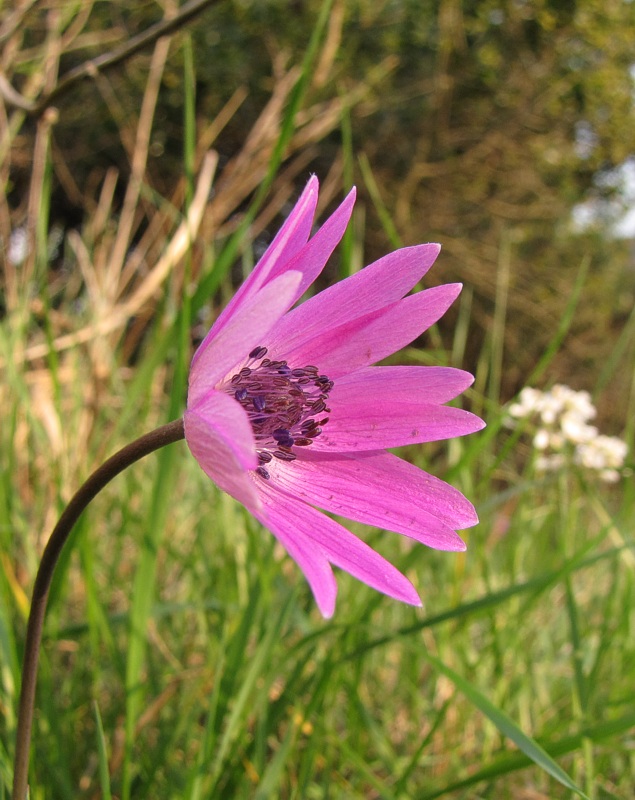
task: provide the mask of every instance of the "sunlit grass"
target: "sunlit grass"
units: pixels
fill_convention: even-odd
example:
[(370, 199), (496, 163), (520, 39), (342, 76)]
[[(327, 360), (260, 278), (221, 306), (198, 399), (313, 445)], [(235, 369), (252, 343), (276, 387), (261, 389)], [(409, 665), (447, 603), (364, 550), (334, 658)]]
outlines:
[[(97, 500), (76, 533), (53, 591), (40, 678), (32, 773), (32, 797), (77, 797), (77, 791), (119, 794), (127, 751), (132, 794), (161, 797), (516, 797), (533, 790), (554, 798), (571, 794), (517, 751), (477, 701), (480, 695), (544, 747), (589, 797), (628, 796), (633, 765), (628, 732), (633, 726), (633, 615), (632, 492), (624, 485), (606, 487), (574, 472), (543, 478), (523, 465), (524, 451), (515, 448), (499, 461), (510, 433), (499, 426), (500, 411), (491, 395), (483, 408), (491, 430), (443, 448), (412, 448), (409, 457), (438, 474), (446, 474), (476, 501), (482, 524), (467, 533), (468, 552), (460, 555), (433, 552), (392, 535), (357, 527), (357, 531), (408, 574), (422, 594), (423, 610), (407, 609), (341, 574), (337, 613), (330, 623), (320, 618), (302, 575), (268, 535), (232, 501), (214, 489), (181, 443), (169, 448), (169, 474), (160, 482), (160, 456), (151, 456), (120, 477)], [(26, 344), (41, 325), (33, 314), (21, 331), (3, 327), (3, 353), (8, 380), (4, 390), (1, 605), (3, 712), (2, 777), (8, 786), (26, 600), (44, 534), (64, 501), (96, 462), (122, 442), (162, 421), (170, 402), (165, 388), (175, 367), (153, 362), (154, 340), (160, 341), (162, 325), (156, 322), (134, 368), (119, 365), (113, 352), (110, 370), (96, 376), (89, 348), (73, 348), (55, 363), (9, 368), (10, 348)], [(136, 684), (130, 682), (132, 590), (143, 596), (141, 565), (150, 552), (157, 591), (148, 590)], [(431, 349), (411, 348), (406, 355), (414, 361), (449, 363), (454, 343)], [(126, 707), (135, 692), (132, 734), (126, 747)], [(108, 761), (99, 768), (100, 741)]]

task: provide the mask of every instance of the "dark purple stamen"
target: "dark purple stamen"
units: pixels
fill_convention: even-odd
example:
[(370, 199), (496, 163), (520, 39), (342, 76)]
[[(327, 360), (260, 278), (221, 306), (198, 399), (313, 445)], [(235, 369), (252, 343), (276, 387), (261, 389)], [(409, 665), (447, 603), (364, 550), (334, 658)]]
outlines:
[(292, 453), (287, 453), (289, 452), (278, 450), (273, 451), (273, 456), (280, 460), (290, 462), (296, 460), (296, 455)]
[(330, 392), (334, 384), (326, 375), (320, 375), (317, 366), (292, 367), (286, 361), (264, 358), (268, 351), (266, 347), (260, 346), (253, 349), (249, 354), (248, 366), (244, 366), (228, 380), (227, 390), (246, 411), (253, 429), (259, 465), (255, 471), (260, 477), (268, 480), (271, 476), (264, 464), (269, 464), (274, 458), (283, 462), (293, 462), (298, 456), (292, 451), (293, 447), (309, 447), (322, 432), (322, 428), (328, 421), (328, 417), (318, 420), (314, 416), (330, 411), (327, 405)]

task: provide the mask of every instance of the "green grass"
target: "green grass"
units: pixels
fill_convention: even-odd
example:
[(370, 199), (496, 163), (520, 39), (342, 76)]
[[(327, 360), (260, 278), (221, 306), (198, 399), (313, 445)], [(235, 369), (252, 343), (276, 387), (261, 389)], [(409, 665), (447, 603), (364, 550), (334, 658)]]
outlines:
[[(567, 476), (563, 485), (541, 485), (520, 476), (510, 511), (508, 495), (489, 484), (480, 526), (469, 534), (470, 548), (465, 556), (439, 554), (406, 544), (393, 535), (366, 530), (366, 538), (409, 573), (421, 591), (425, 609), (416, 612), (376, 594), (342, 575), (336, 618), (326, 623), (319, 617), (301, 574), (243, 511), (209, 485), (182, 445), (173, 447), (174, 471), (162, 532), (165, 545), (156, 553), (157, 595), (148, 612), (147, 641), (136, 688), (137, 708), (129, 766), (133, 795), (163, 797), (516, 797), (529, 787), (553, 798), (571, 794), (548, 775), (558, 774), (546, 751), (590, 797), (628, 796), (632, 763), (629, 732), (633, 729), (632, 554), (628, 547), (628, 507), (604, 521), (610, 499)], [(151, 536), (156, 504), (157, 458), (152, 457), (116, 482), (95, 504), (76, 539), (66, 576), (49, 614), (40, 682), (32, 774), (32, 797), (70, 797), (98, 792), (119, 791), (131, 637), (130, 595)], [(6, 708), (2, 775), (7, 779), (18, 657), (23, 624), (5, 572), (2, 592), (3, 695)], [(31, 513), (24, 507), (13, 512), (26, 531)], [(4, 552), (20, 552), (18, 537)]]
[[(633, 787), (634, 692), (632, 486), (604, 487), (574, 472), (547, 481), (532, 473), (500, 424), (500, 408), (487, 396), (488, 431), (444, 448), (416, 447), (407, 455), (423, 466), (448, 477), (478, 503), (482, 524), (467, 533), (469, 551), (462, 555), (435, 553), (388, 533), (353, 527), (413, 579), (424, 601), (421, 611), (403, 607), (341, 574), (337, 613), (329, 623), (320, 618), (301, 573), (245, 511), (213, 488), (181, 442), (133, 467), (99, 496), (75, 534), (54, 587), (45, 633), (31, 771), (33, 799), (121, 795), (126, 781), (131, 796), (204, 798), (221, 797), (349, 798), (518, 797), (531, 790), (552, 798), (572, 796), (572, 785), (592, 798), (628, 797)], [(96, 380), (89, 350), (79, 347), (42, 366), (11, 370), (4, 403), (0, 605), (1, 676), (3, 713), (0, 776), (8, 792), (26, 601), (43, 535), (70, 492), (106, 452), (156, 424), (181, 403), (183, 387), (167, 378), (187, 368), (189, 351), (171, 348), (169, 371), (152, 359), (164, 326), (157, 321), (134, 371), (116, 365), (101, 383), (101, 401), (88, 412), (86, 399)], [(446, 351), (410, 349), (404, 356), (414, 362), (449, 362), (453, 342)], [(3, 358), (8, 359), (20, 331), (2, 326)], [(36, 393), (37, 380), (50, 389), (45, 406)], [(34, 336), (37, 320), (30, 318), (21, 335)], [(91, 435), (80, 437), (89, 414)], [(123, 416), (126, 430), (111, 438)], [(490, 369), (485, 355), (477, 368)], [(55, 429), (63, 441), (53, 448)]]
[[(435, 329), (421, 348), (408, 348), (401, 361), (460, 365), (477, 373), (467, 402), (487, 419), (488, 429), (465, 440), (413, 448), (405, 455), (460, 488), (476, 503), (482, 523), (467, 533), (467, 554), (436, 553), (385, 531), (349, 526), (408, 574), (421, 593), (423, 609), (405, 607), (340, 574), (337, 614), (330, 622), (320, 618), (303, 576), (265, 530), (207, 480), (182, 442), (147, 458), (120, 476), (97, 498), (74, 533), (53, 587), (41, 661), (31, 767), (32, 800), (86, 797), (363, 799), (508, 798), (631, 797), (635, 788), (635, 641), (633, 637), (635, 491), (630, 480), (608, 487), (573, 471), (546, 478), (534, 473), (522, 434), (503, 428), (499, 389), (506, 363), (507, 279), (514, 254), (502, 245), (497, 299), (488, 338), (476, 363), (466, 363), (464, 355), (470, 327), (470, 291), (463, 292), (454, 338)], [(102, 256), (108, 247), (107, 224), (96, 236), (88, 221), (81, 235), (90, 268), (81, 273), (75, 251), (66, 252), (73, 280), (58, 282), (48, 269), (45, 248), (51, 172), (42, 170), (34, 260), (26, 265), (1, 325), (2, 401), (0, 509), (0, 799), (10, 791), (20, 665), (30, 590), (42, 545), (63, 505), (89, 472), (118, 446), (182, 412), (191, 347), (190, 330), (215, 297), (232, 294), (229, 271), (242, 247), (249, 268), (248, 231), (276, 183), (321, 31), (320, 25), (278, 128), (263, 188), (235, 235), (197, 243), (183, 264), (175, 262), (138, 331), (139, 308), (115, 331), (31, 358), (27, 349), (93, 323), (99, 313), (116, 314), (120, 300), (106, 295), (105, 313), (86, 288), (90, 277), (107, 285)], [(627, 373), (630, 395), (621, 399), (632, 453), (635, 412), (634, 328), (631, 322), (616, 345), (615, 357), (597, 370), (600, 391)], [(193, 202), (197, 178), (192, 63), (185, 46), (187, 204)], [(568, 332), (587, 273), (584, 261), (553, 343), (531, 377), (538, 383)], [(359, 208), (342, 252), (341, 276), (363, 264), (364, 216)], [(143, 201), (164, 217), (171, 236), (178, 222), (176, 207), (147, 191)], [(387, 225), (390, 218), (368, 161), (361, 159), (361, 176)], [(357, 169), (345, 115), (345, 176)], [(434, 282), (443, 282), (443, 254), (431, 274)], [(116, 231), (123, 221), (111, 213), (107, 219)]]

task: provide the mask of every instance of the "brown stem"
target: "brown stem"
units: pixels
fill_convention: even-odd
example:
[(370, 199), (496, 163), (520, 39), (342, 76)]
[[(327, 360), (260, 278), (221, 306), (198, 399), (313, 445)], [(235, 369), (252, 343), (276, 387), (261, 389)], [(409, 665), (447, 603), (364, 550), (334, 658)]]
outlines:
[(129, 466), (150, 453), (184, 438), (184, 422), (180, 419), (162, 426), (127, 445), (112, 456), (91, 475), (75, 494), (63, 512), (48, 541), (43, 553), (35, 580), (27, 629), (22, 674), (21, 692), (17, 726), (12, 799), (17, 800), (27, 800), (29, 756), (39, 654), (42, 631), (48, 596), (55, 568), (63, 548), (75, 524), (89, 503), (112, 479)]

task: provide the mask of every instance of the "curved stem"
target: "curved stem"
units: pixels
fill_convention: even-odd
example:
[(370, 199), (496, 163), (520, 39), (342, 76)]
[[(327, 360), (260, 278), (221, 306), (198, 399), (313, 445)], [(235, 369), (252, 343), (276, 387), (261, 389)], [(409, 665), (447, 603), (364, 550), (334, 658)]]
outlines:
[(43, 625), (49, 592), (55, 568), (63, 548), (76, 522), (89, 503), (112, 479), (129, 466), (150, 453), (184, 438), (184, 422), (180, 419), (169, 423), (137, 439), (114, 454), (90, 476), (75, 494), (63, 512), (48, 541), (43, 553), (35, 580), (26, 635), (20, 701), (17, 726), (12, 800), (26, 800), (27, 793), (29, 756), (39, 653)]

